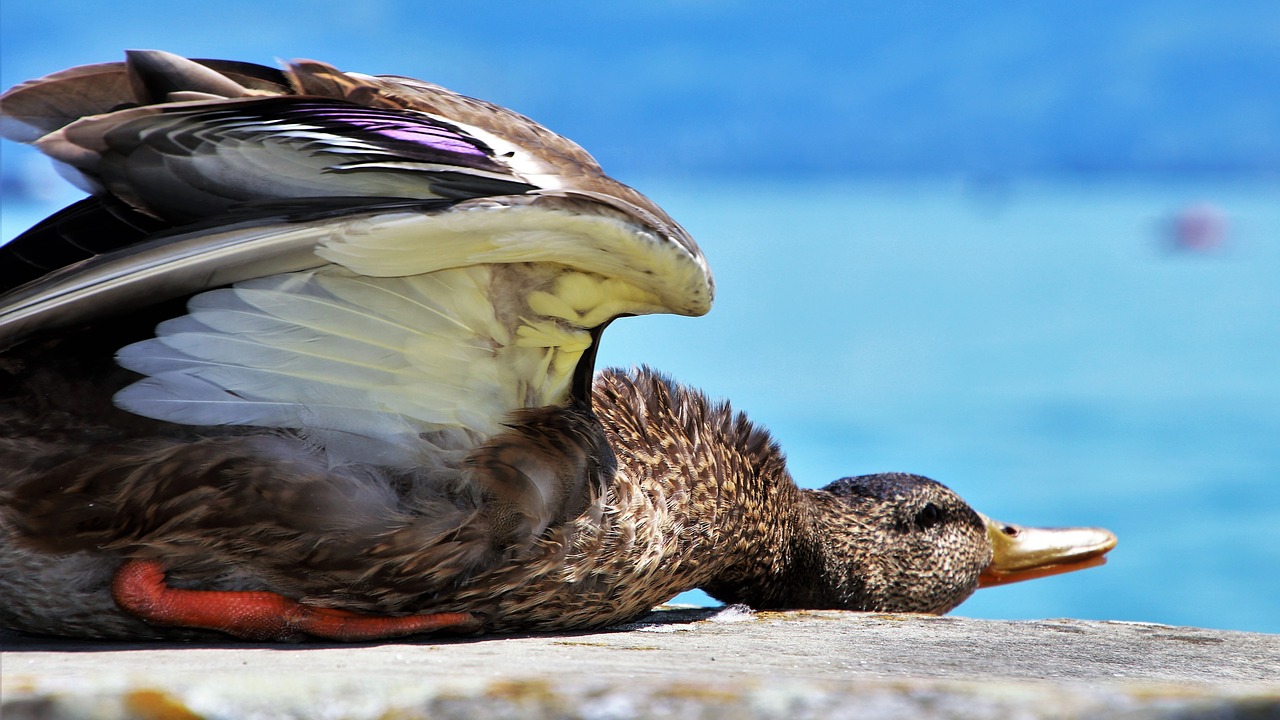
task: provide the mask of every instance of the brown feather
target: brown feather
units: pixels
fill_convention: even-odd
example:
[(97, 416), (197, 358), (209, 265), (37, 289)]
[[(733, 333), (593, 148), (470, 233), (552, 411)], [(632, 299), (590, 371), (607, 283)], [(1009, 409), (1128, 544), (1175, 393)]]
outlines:
[[(162, 558), (178, 584), (227, 589), (264, 588), (320, 605), (388, 613), (466, 610), (484, 615), (489, 631), (598, 627), (632, 618), (677, 592), (703, 586), (727, 600), (773, 605), (833, 606), (829, 589), (846, 577), (875, 578), (877, 558), (856, 547), (877, 535), (874, 506), (855, 517), (827, 492), (799, 490), (787, 475), (784, 459), (769, 435), (737, 413), (650, 371), (601, 373), (593, 399), (603, 436), (617, 458), (617, 470), (581, 513), (567, 497), (559, 517), (529, 543), (494, 542), (512, 503), (499, 497), (442, 496), (429, 506), (409, 509), (397, 495), (398, 479), (330, 468), (290, 438), (264, 434), (189, 442), (157, 439), (122, 441), (41, 471), (11, 445), (0, 457), (5, 466), (32, 468), (9, 478), (3, 512), (11, 533), (0, 553), (0, 570), (49, 552), (72, 558), (95, 553), (108, 565), (123, 554)], [(479, 453), (531, 443), (542, 456), (571, 468), (592, 454), (592, 433), (545, 428), (587, 421), (587, 416), (568, 410), (515, 421), (510, 440), (499, 439)], [(59, 632), (57, 619), (48, 618), (42, 626), (26, 621), (19, 627), (44, 632)], [(990, 549), (977, 545), (971, 565), (984, 565)], [(39, 599), (9, 596), (4, 604), (29, 604)], [(102, 430), (86, 426), (85, 437), (97, 440)], [(958, 584), (961, 597), (973, 590), (967, 580)], [(938, 486), (929, 493), (951, 496)]]

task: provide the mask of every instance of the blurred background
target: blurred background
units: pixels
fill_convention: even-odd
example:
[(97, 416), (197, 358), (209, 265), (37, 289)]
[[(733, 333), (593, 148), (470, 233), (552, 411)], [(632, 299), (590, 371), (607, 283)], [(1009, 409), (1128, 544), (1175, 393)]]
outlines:
[[(120, 59), (128, 47), (275, 64), (277, 58), (315, 58), (348, 70), (415, 76), (514, 108), (583, 144), (614, 175), (654, 198), (698, 238), (717, 276), (717, 305), (706, 318), (640, 317), (615, 324), (606, 335), (601, 360), (613, 365), (650, 364), (733, 403), (778, 436), (798, 482), (812, 488), (846, 475), (897, 469), (932, 475), (993, 517), (1029, 525), (1106, 525), (1121, 538), (1109, 564), (1100, 569), (979, 592), (956, 614), (995, 618), (1079, 617), (1280, 632), (1280, 4), (1266, 0), (1227, 3), (1160, 1), (891, 3), (817, 2), (800, 5), (724, 0), (459, 4), (408, 0), (157, 2), (6, 0), (0, 6), (0, 77), (5, 87), (73, 65)], [(33, 151), (5, 142), (0, 156), (4, 241), (76, 196)]]

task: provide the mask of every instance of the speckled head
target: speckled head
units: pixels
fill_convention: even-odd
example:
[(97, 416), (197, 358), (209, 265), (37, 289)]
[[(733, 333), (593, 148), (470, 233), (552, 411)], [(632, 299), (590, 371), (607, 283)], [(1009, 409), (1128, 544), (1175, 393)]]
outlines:
[(944, 613), (958, 605), (977, 589), (981, 572), (991, 564), (993, 553), (984, 519), (946, 486), (924, 477), (899, 473), (844, 478), (808, 494), (814, 510), (817, 541), (828, 606), (865, 610)]
[(809, 514), (808, 531), (794, 534), (786, 575), (774, 584), (781, 592), (769, 598), (756, 598), (773, 607), (837, 608), (875, 611), (945, 613), (956, 607), (977, 589), (1099, 566), (1117, 542), (1113, 533), (1101, 528), (1031, 528), (995, 521), (975, 511), (950, 489), (928, 478), (901, 472), (839, 479), (820, 490), (804, 490)]

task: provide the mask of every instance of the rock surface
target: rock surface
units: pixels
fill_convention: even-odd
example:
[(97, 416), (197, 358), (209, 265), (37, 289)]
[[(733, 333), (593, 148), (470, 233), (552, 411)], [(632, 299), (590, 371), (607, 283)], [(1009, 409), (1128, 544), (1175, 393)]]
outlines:
[(123, 645), (2, 636), (0, 693), (4, 718), (433, 718), (575, 718), (607, 720), (658, 717), (701, 718), (1280, 718), (1280, 636), (1144, 624), (1056, 620), (1012, 622), (943, 617), (827, 612), (752, 613), (731, 609), (659, 610), (640, 622), (605, 632), (355, 645)]

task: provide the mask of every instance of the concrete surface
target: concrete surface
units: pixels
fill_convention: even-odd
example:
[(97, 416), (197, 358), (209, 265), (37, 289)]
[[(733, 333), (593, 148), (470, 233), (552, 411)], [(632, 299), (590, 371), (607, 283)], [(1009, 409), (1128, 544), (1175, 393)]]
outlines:
[(354, 645), (128, 645), (0, 636), (0, 704), (5, 720), (33, 718), (378, 718), (382, 720), (472, 718), (578, 718), (595, 720), (660, 717), (699, 718), (1280, 718), (1280, 636), (1144, 624), (1056, 620), (1012, 622), (943, 617), (827, 612), (755, 613), (732, 608), (723, 610), (661, 610), (636, 623), (605, 632), (565, 635), (517, 636)]

